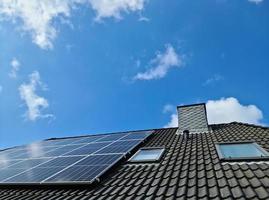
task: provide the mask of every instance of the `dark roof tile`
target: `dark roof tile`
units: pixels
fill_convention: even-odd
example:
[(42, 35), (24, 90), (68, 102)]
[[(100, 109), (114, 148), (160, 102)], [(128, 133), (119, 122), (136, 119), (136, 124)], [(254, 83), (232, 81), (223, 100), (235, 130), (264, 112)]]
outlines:
[(258, 198), (263, 199), (268, 199), (269, 197), (269, 195), (267, 191), (264, 187), (259, 187), (255, 189), (253, 190), (255, 190), (257, 195), (258, 195)]
[(180, 198), (186, 195), (186, 191), (187, 189), (186, 185), (183, 186), (178, 188), (177, 190), (176, 197)]
[(210, 188), (209, 189), (209, 196), (210, 198), (214, 198), (218, 196), (219, 195), (219, 191), (217, 187), (218, 186), (214, 186)]
[(219, 160), (215, 146), (216, 142), (248, 140), (255, 140), (269, 151), (269, 129), (240, 123), (232, 123), (228, 124), (210, 125), (211, 132), (190, 135), (190, 140), (183, 140), (182, 135), (176, 135), (176, 128), (162, 129), (157, 129), (151, 138), (142, 145), (146, 147), (165, 146), (166, 150), (164, 155), (159, 163), (139, 163), (133, 164), (123, 161), (107, 174), (102, 177), (100, 182), (91, 187), (75, 188), (59, 188), (56, 186), (36, 187), (16, 187), (12, 188), (0, 186), (0, 199), (9, 200), (28, 200), (32, 199), (45, 200), (61, 200), (92, 199), (103, 200), (114, 199), (129, 200), (143, 199), (150, 200), (163, 199), (217, 199), (269, 199), (269, 164), (265, 162), (264, 163), (256, 162), (235, 163), (223, 162)]
[(227, 186), (228, 184), (227, 180), (224, 178), (219, 178), (221, 179), (217, 179), (218, 185), (220, 188)]
[(243, 188), (243, 192), (245, 196), (247, 199), (251, 199), (256, 196), (256, 194), (254, 190), (250, 187), (245, 187), (247, 188)]
[(232, 179), (228, 179), (228, 182), (229, 186), (233, 188), (234, 187), (238, 186), (238, 180), (234, 177), (230, 178)]
[(201, 198), (207, 196), (207, 187), (205, 186), (201, 187), (199, 187), (198, 190), (198, 195), (197, 193), (198, 198)]
[(241, 188), (239, 186), (235, 186), (237, 187), (231, 188), (231, 191), (234, 198), (241, 198), (243, 195)]
[(202, 187), (206, 185), (207, 184), (206, 179), (204, 176), (203, 178), (199, 179), (198, 180), (197, 186), (200, 187)]
[(222, 198), (226, 198), (231, 197), (231, 195), (230, 188), (227, 186), (220, 189), (220, 194)]
[(259, 179), (262, 184), (265, 188), (269, 188), (269, 178), (267, 177), (263, 177), (265, 178), (261, 178)]
[(250, 186), (249, 180), (247, 179), (245, 178), (247, 177), (242, 177), (244, 178), (238, 179), (238, 181), (239, 183), (242, 188), (244, 188)]

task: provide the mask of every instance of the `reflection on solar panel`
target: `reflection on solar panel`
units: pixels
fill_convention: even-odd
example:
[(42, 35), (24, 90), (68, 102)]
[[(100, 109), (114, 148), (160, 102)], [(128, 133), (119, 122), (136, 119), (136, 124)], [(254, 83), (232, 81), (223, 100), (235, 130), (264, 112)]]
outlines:
[(63, 139), (58, 139), (48, 140), (6, 150), (0, 151), (0, 184), (49, 184), (54, 183), (58, 184), (71, 183), (90, 183), (99, 177), (134, 148), (148, 137), (153, 131), (139, 131), (137, 132), (130, 132), (113, 134), (97, 135), (92, 136)]

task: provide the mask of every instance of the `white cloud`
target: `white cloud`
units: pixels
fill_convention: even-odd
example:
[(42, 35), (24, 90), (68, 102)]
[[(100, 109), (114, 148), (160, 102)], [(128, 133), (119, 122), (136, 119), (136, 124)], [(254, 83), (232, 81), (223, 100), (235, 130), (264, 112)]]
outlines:
[(71, 9), (73, 9), (77, 3), (85, 2), (85, 0), (24, 0), (0, 0), (0, 17), (5, 20), (10, 20), (13, 22), (22, 22), (22, 30), (26, 31), (31, 33), (32, 39), (38, 46), (44, 49), (48, 49), (53, 47), (52, 41), (54, 40), (57, 34), (57, 29), (53, 26), (54, 20), (58, 17), (69, 17)]
[(163, 113), (170, 113), (175, 111), (175, 107), (174, 106), (170, 104), (166, 104), (163, 109)]
[(262, 0), (248, 0), (249, 2), (258, 4), (264, 1)]
[(138, 74), (134, 76), (133, 80), (146, 80), (159, 79), (164, 77), (168, 72), (171, 68), (176, 67), (181, 67), (183, 64), (183, 60), (184, 56), (185, 55), (181, 56), (176, 53), (174, 48), (169, 44), (167, 46), (166, 44), (166, 49), (164, 53), (160, 53), (158, 52), (156, 57), (150, 62), (150, 68), (146, 71)]
[(43, 115), (42, 110), (49, 107), (49, 104), (47, 100), (43, 97), (36, 95), (37, 87), (39, 87), (44, 90), (44, 84), (41, 82), (39, 73), (38, 71), (34, 71), (33, 73), (29, 75), (29, 83), (23, 83), (23, 84), (19, 86), (19, 91), (21, 99), (24, 101), (27, 108), (28, 109), (25, 115), (28, 120), (34, 121), (41, 118), (48, 118), (55, 117), (51, 114), (44, 114)]
[(263, 119), (263, 114), (262, 112), (257, 106), (253, 105), (242, 105), (237, 99), (233, 97), (228, 97), (230, 98), (222, 98), (219, 100), (209, 100), (206, 104), (207, 111), (208, 115), (208, 119), (209, 123), (226, 123), (235, 121), (248, 123), (255, 124), (261, 124), (261, 120)]
[(0, 0), (0, 20), (7, 20), (19, 25), (19, 29), (30, 33), (32, 38), (33, 42), (43, 49), (49, 49), (53, 48), (53, 42), (57, 35), (58, 31), (55, 26), (57, 22), (71, 25), (70, 24), (68, 19), (71, 15), (71, 11), (79, 6), (85, 6), (89, 5), (95, 10), (96, 14), (96, 20), (99, 20), (103, 18), (113, 17), (119, 19), (121, 18), (121, 12), (130, 12), (139, 11), (143, 9), (145, 0)]
[(220, 81), (224, 79), (223, 76), (222, 76), (218, 74), (214, 74), (213, 77), (210, 78), (206, 80), (203, 84), (203, 86), (206, 86), (214, 83)]
[(9, 72), (9, 77), (14, 78), (15, 78), (17, 77), (17, 73), (20, 67), (20, 62), (15, 58), (13, 58), (10, 63), (11, 67), (12, 67), (10, 73)]
[(107, 18), (112, 17), (117, 19), (121, 19), (122, 18), (121, 14), (122, 12), (126, 12), (127, 13), (131, 11), (133, 12), (137, 11), (141, 11), (144, 7), (144, 4), (146, 0), (89, 0), (93, 9), (96, 11), (96, 20), (98, 21), (102, 19), (103, 18)]
[[(242, 105), (237, 99), (233, 97), (228, 97), (230, 98), (222, 98), (218, 100), (211, 100), (207, 101), (206, 105), (207, 111), (207, 115), (209, 124), (227, 123), (236, 121), (239, 122), (262, 125), (261, 121), (263, 118), (263, 114), (262, 112), (257, 106), (253, 105)], [(177, 114), (173, 113), (170, 117), (170, 121), (164, 126), (166, 127), (174, 127), (178, 126), (178, 118)]]
[(178, 127), (178, 115), (177, 114), (172, 114), (170, 117), (170, 121), (163, 127), (165, 128), (174, 127)]
[(140, 16), (138, 20), (138, 21), (145, 22), (149, 22), (151, 20), (149, 18), (142, 16)]

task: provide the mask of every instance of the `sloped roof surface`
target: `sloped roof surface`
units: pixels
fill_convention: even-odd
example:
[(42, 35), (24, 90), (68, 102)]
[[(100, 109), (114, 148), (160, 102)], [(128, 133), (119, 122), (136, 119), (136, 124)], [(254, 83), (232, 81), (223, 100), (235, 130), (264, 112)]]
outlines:
[(269, 129), (240, 123), (232, 123), (228, 124), (211, 125), (212, 132), (191, 135), (189, 140), (185, 141), (181, 135), (175, 135), (177, 128), (161, 129), (156, 130), (151, 139), (143, 145), (147, 147), (160, 146), (165, 146), (166, 150), (162, 160), (156, 164), (145, 163), (141, 164), (132, 164), (124, 162), (114, 168), (97, 184), (92, 186), (72, 188), (68, 187), (64, 188), (60, 188), (55, 186), (43, 187), (14, 187), (0, 186), (0, 199), (11, 200), (26, 200), (35, 199), (54, 200), (99, 199), (164, 199), (269, 199), (269, 162), (241, 163), (233, 163), (221, 162), (218, 157), (215, 147), (215, 142), (242, 141), (254, 140), (269, 152)]

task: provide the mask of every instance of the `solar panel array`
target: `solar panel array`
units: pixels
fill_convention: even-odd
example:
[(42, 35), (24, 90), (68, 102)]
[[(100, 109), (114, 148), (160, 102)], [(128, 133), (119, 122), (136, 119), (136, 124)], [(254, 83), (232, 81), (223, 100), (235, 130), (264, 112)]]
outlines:
[(60, 139), (48, 140), (28, 145), (0, 151), (0, 184), (53, 184), (76, 183), (90, 183), (100, 176), (122, 158), (150, 135), (153, 131), (140, 131), (138, 132), (131, 132), (112, 134), (98, 135), (83, 137)]

